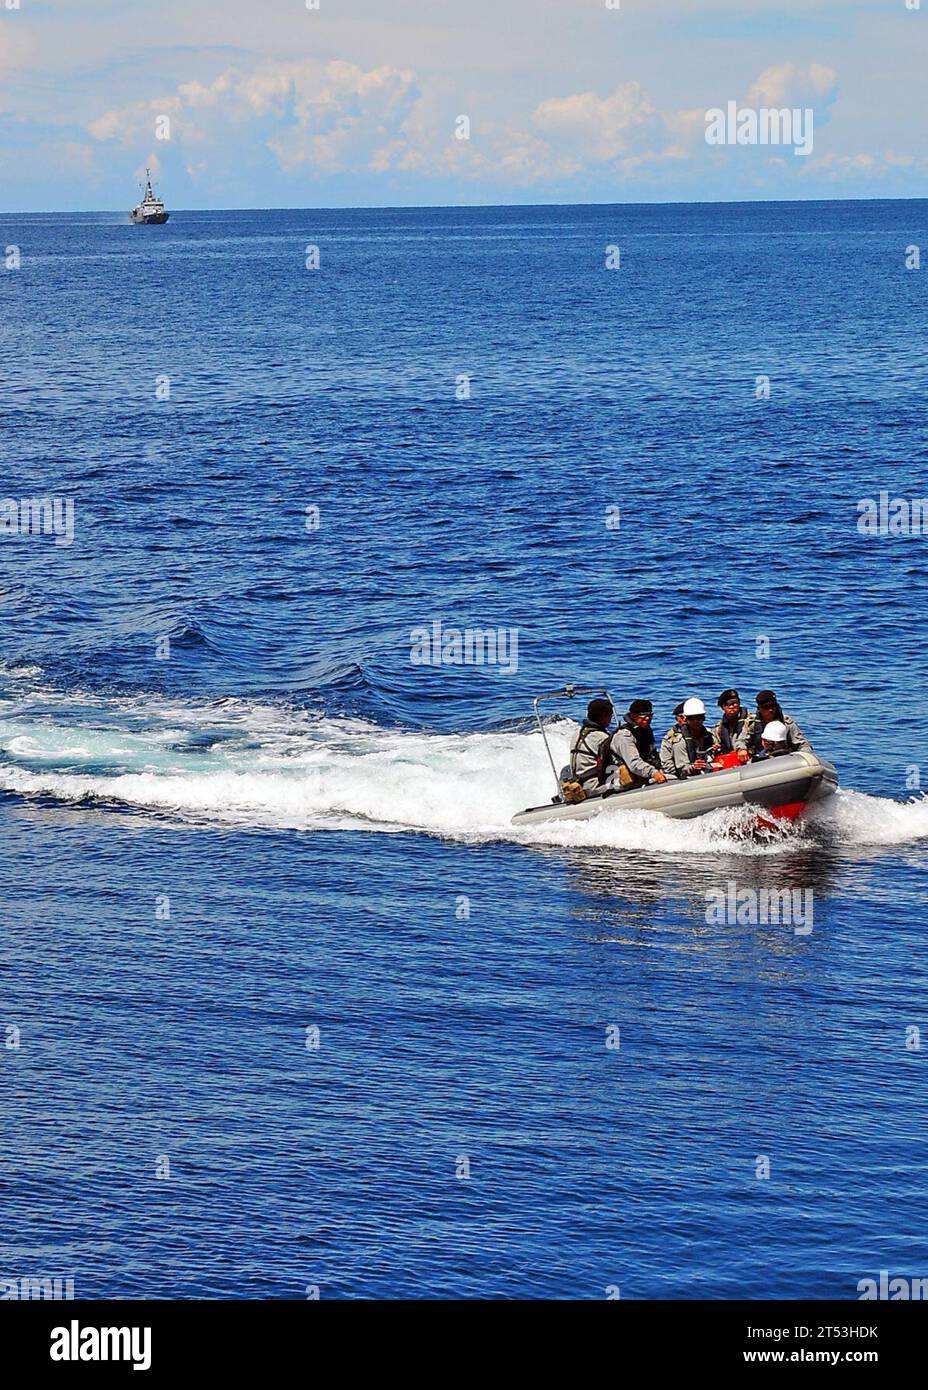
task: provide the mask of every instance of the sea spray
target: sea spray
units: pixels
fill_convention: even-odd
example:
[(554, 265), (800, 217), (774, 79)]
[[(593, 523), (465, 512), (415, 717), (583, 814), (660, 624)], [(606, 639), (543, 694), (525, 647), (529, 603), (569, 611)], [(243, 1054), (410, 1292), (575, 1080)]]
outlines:
[[(139, 696), (127, 701), (58, 697), (0, 718), (0, 790), (18, 795), (51, 797), (65, 803), (95, 801), (169, 814), (188, 821), (305, 830), (415, 831), (478, 842), (505, 838), (519, 843), (638, 850), (667, 854), (731, 851), (740, 854), (781, 854), (816, 844), (902, 844), (928, 837), (928, 800), (901, 802), (845, 790), (816, 809), (796, 832), (759, 845), (753, 837), (754, 816), (748, 807), (717, 811), (690, 821), (672, 820), (652, 811), (608, 812), (586, 820), (515, 828), (509, 822), (516, 811), (551, 800), (551, 779), (538, 731), (438, 734), (384, 729), (368, 721), (307, 715), (302, 711), (244, 701), (188, 703)], [(556, 758), (564, 758), (575, 725), (563, 719), (548, 726)]]

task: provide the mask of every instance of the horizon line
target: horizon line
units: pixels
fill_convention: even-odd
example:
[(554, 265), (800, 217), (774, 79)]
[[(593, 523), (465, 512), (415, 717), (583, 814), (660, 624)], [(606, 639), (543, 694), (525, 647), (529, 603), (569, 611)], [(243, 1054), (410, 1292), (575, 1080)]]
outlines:
[[(799, 197), (691, 199), (661, 199), (621, 201), (599, 200), (574, 202), (564, 201), (517, 203), (491, 202), (458, 203), (336, 204), (321, 203), (307, 206), (283, 205), (256, 207), (177, 207), (167, 210), (172, 217), (176, 213), (251, 213), (276, 211), (297, 212), (336, 211), (417, 211), (436, 210), (460, 212), (495, 209), (626, 207), (764, 206), (778, 204), (817, 204), (888, 202), (908, 203), (928, 201), (926, 195), (841, 197)], [(122, 208), (85, 208), (81, 209), (33, 208), (0, 211), (1, 217), (53, 215), (64, 216), (122, 215)]]

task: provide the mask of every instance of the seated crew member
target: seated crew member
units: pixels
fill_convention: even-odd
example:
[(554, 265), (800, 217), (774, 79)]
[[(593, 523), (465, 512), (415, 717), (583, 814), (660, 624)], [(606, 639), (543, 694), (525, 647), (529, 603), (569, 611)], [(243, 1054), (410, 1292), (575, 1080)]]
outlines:
[(670, 756), (663, 769), (675, 778), (684, 778), (704, 772), (710, 765), (713, 752), (717, 746), (712, 732), (705, 727), (706, 712), (704, 703), (700, 699), (693, 697), (684, 702), (683, 713), (686, 721), (681, 737), (674, 740), (670, 746)]
[(778, 720), (772, 720), (764, 728), (761, 739), (761, 751), (755, 755), (755, 760), (761, 760), (782, 755), (789, 752), (788, 741), (788, 730), (786, 724)]
[(613, 707), (609, 700), (603, 697), (597, 697), (589, 702), (586, 716), (570, 748), (569, 779), (579, 782), (588, 795), (604, 784), (608, 767), (611, 761), (610, 736), (608, 728), (613, 716)]
[(714, 731), (715, 738), (720, 750), (724, 754), (735, 750), (737, 738), (741, 733), (745, 723), (751, 717), (747, 708), (741, 705), (738, 691), (732, 688), (722, 692), (718, 699), (718, 704), (722, 711), (722, 717), (715, 726)]
[(745, 748), (753, 759), (761, 751), (763, 730), (766, 725), (774, 720), (784, 724), (787, 730), (787, 752), (793, 752), (803, 749), (811, 750), (811, 744), (793, 718), (784, 714), (775, 694), (772, 690), (761, 690), (757, 696), (757, 710), (745, 722), (740, 733), (735, 740), (736, 749)]
[(683, 714), (684, 702), (679, 702), (674, 709), (674, 723), (668, 730), (661, 743), (659, 756), (661, 767), (667, 776), (674, 775), (672, 769), (672, 744), (682, 736), (686, 726), (686, 720)]
[(662, 783), (667, 780), (666, 775), (660, 770), (658, 752), (651, 724), (653, 713), (653, 705), (649, 700), (637, 699), (631, 702), (624, 720), (612, 736), (611, 749), (616, 765), (615, 781), (624, 786), (642, 786), (654, 782)]

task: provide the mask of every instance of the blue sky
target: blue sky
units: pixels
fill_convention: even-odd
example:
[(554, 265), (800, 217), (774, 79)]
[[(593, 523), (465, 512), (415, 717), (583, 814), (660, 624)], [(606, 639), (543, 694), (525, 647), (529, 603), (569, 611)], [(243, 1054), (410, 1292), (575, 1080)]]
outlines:
[[(172, 209), (197, 208), (928, 196), (928, 0), (707, 0), (598, 0), (319, 0), (315, 11), (303, 0), (17, 0), (0, 0), (0, 211), (119, 209), (130, 205), (146, 164)], [(709, 146), (704, 113), (731, 100), (744, 105), (812, 108), (815, 145), (805, 158), (782, 146)], [(470, 139), (456, 138), (456, 121), (468, 117)]]

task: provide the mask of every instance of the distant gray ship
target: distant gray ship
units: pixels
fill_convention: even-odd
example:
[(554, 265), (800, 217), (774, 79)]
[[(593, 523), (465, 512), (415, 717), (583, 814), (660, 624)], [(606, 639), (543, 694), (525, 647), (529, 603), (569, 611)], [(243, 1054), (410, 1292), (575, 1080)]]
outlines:
[(146, 184), (142, 201), (130, 212), (130, 223), (137, 225), (160, 225), (167, 222), (170, 214), (166, 210), (162, 199), (156, 197), (152, 188), (150, 170), (146, 170)]

